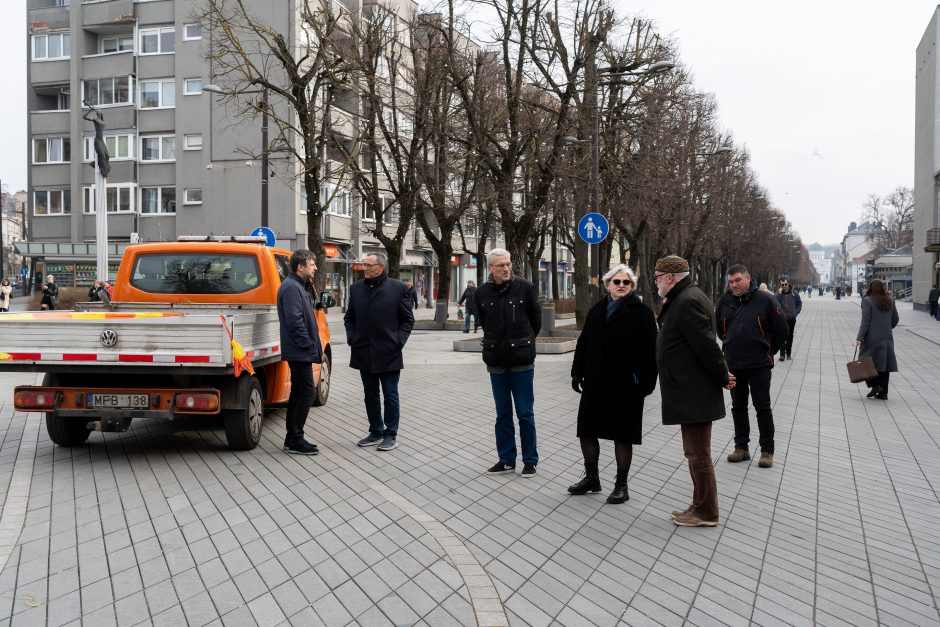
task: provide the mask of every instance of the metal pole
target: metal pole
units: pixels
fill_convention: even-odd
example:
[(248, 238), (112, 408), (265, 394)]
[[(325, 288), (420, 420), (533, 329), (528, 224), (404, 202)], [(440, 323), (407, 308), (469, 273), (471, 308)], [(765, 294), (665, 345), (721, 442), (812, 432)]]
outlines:
[(108, 232), (106, 206), (106, 178), (102, 175), (98, 165), (97, 159), (95, 159), (95, 201), (96, 223), (96, 280), (103, 281), (108, 281)]
[[(591, 212), (599, 213), (599, 118), (597, 93), (598, 87), (598, 80), (595, 54), (589, 54), (587, 60), (586, 70), (590, 78), (589, 88), (589, 95), (591, 102), (591, 148), (592, 152), (591, 169)], [(594, 302), (598, 302), (601, 298), (600, 279), (600, 243), (591, 244), (591, 274), (590, 283), (593, 287), (594, 292)]]
[(268, 227), (268, 191), (269, 169), (268, 144), (268, 91), (266, 87), (262, 92), (262, 100), (260, 104), (262, 111), (262, 125), (261, 129), (262, 135), (262, 154), (261, 167), (262, 171), (261, 182), (261, 227)]

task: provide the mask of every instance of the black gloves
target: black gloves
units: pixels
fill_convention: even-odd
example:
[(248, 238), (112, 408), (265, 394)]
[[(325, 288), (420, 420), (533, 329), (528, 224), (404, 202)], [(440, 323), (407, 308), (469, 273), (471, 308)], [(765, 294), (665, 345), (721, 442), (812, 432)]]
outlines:
[(572, 377), (571, 385), (573, 390), (578, 393), (582, 393), (583, 378), (579, 377)]

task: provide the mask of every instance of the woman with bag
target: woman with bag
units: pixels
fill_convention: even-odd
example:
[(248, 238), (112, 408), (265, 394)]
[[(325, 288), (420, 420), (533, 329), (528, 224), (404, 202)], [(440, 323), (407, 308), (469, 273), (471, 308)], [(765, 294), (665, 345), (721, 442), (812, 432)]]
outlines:
[(59, 301), (58, 290), (58, 286), (55, 284), (53, 275), (47, 275), (47, 284), (42, 289), (43, 295), (41, 301), (41, 309), (46, 310), (54, 310), (57, 306)]
[(656, 349), (657, 324), (650, 308), (641, 302), (635, 291), (636, 277), (632, 269), (622, 264), (610, 269), (603, 278), (609, 295), (589, 310), (576, 349), (571, 372), (573, 390), (582, 394), (577, 418), (577, 431), (583, 455), (586, 474), (583, 479), (568, 488), (569, 494), (580, 495), (601, 490), (598, 467), (600, 447), (599, 439), (614, 440), (617, 466), (615, 486), (606, 502), (616, 504), (629, 500), (627, 477), (632, 462), (633, 444), (641, 445), (644, 398), (653, 392), (657, 382)]
[(883, 280), (873, 279), (861, 305), (862, 317), (856, 341), (861, 357), (870, 356), (878, 373), (877, 377), (867, 380), (866, 384), (871, 390), (866, 397), (887, 400), (889, 373), (897, 371), (897, 362), (895, 357), (892, 330), (899, 323), (899, 316), (893, 301), (887, 292)]

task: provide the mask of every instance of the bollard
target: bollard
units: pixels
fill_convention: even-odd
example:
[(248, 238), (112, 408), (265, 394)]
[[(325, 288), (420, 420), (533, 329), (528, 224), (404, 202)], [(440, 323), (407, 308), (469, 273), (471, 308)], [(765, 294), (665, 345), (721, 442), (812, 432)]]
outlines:
[(555, 328), (555, 322), (556, 318), (555, 313), (555, 304), (553, 300), (544, 297), (541, 304), (542, 308), (542, 327), (538, 336), (545, 337), (551, 337)]

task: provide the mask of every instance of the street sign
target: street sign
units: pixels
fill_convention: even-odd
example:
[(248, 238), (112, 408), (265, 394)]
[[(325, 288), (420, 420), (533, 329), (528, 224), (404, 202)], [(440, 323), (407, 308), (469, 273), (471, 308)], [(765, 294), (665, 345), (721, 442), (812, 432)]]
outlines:
[(270, 228), (266, 227), (258, 227), (252, 231), (250, 235), (255, 236), (261, 236), (265, 237), (267, 246), (271, 247), (275, 247), (276, 238), (275, 233)]
[(27, 276), (29, 272), (28, 268), (24, 267), (23, 266), (20, 270), (20, 274), (23, 276)]
[(598, 213), (588, 213), (580, 219), (578, 226), (578, 233), (582, 240), (589, 244), (597, 244), (603, 241), (607, 237), (609, 230), (609, 224), (606, 218), (602, 215)]

